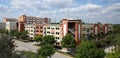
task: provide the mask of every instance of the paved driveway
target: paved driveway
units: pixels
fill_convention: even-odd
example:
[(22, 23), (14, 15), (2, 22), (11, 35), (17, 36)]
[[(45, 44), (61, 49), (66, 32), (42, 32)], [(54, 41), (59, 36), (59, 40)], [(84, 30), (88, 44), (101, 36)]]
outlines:
[[(22, 51), (28, 51), (37, 52), (37, 49), (40, 47), (34, 46), (35, 42), (27, 42), (27, 43), (16, 40), (15, 39), (15, 44), (17, 47), (16, 46), (15, 50)], [(57, 52), (51, 57), (54, 58), (73, 58), (66, 55), (62, 54), (61, 54)]]

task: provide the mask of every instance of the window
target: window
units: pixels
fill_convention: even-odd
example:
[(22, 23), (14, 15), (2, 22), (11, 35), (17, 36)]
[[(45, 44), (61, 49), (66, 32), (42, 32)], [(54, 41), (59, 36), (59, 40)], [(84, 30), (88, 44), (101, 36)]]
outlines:
[(51, 32), (51, 34), (54, 34), (54, 32)]
[(50, 28), (53, 29), (55, 28)]
[(89, 28), (87, 28), (87, 32), (89, 32)]
[(85, 28), (83, 28), (83, 31), (85, 31)]
[(33, 32), (33, 30), (30, 31)]
[(102, 31), (102, 28), (101, 29)]
[(46, 30), (45, 26), (44, 29), (45, 30)]
[(55, 38), (59, 40), (59, 37), (57, 37)]
[(32, 32), (31, 35), (33, 35)]
[(50, 31), (47, 31), (48, 34), (50, 34)]
[(40, 27), (41, 30), (43, 27)]
[(56, 30), (59, 30), (59, 28), (56, 28)]
[(56, 35), (59, 35), (59, 32), (56, 32)]
[(93, 30), (93, 28), (89, 28), (92, 30)]
[(58, 47), (60, 43), (58, 42), (56, 42), (56, 44)]
[(47, 29), (50, 29), (50, 27), (47, 27)]

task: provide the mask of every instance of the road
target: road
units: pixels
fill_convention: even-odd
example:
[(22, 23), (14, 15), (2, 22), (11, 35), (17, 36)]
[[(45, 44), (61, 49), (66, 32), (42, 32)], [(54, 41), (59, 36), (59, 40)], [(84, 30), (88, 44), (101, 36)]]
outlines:
[[(15, 45), (18, 47), (15, 47), (16, 52), (17, 50), (20, 51), (28, 51), (37, 52), (37, 50), (39, 47), (38, 46), (34, 46), (35, 42), (28, 42), (26, 43), (21, 41), (15, 40)], [(72, 58), (72, 57), (62, 54), (61, 54), (57, 52), (55, 52), (55, 54), (51, 57), (54, 58)]]

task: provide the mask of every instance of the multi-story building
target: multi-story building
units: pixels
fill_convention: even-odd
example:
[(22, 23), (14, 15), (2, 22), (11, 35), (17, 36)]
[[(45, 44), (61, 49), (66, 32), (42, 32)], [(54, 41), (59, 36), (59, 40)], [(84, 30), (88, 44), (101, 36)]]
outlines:
[(28, 34), (31, 40), (33, 40), (34, 39), (36, 30), (35, 29), (35, 25), (33, 24), (25, 24), (25, 30), (28, 31)]
[(36, 36), (40, 35), (43, 36), (44, 34), (43, 35), (44, 27), (45, 26), (48, 24), (35, 24), (36, 29), (35, 27), (36, 33), (35, 31)]
[(88, 38), (89, 35), (94, 35), (92, 36), (102, 33), (106, 34), (107, 33), (110, 31), (112, 31), (112, 25), (106, 24), (97, 24), (99, 23), (95, 24), (81, 24), (81, 20), (79, 19), (75, 20), (75, 19), (70, 20), (72, 19), (63, 19), (61, 22), (62, 33), (62, 37), (66, 35), (68, 33), (72, 33), (72, 34), (76, 41), (76, 43), (79, 43), (80, 42), (82, 37), (84, 37)]
[(17, 19), (13, 18), (4, 18), (4, 21), (5, 23), (9, 21), (10, 22), (17, 22)]
[(7, 23), (6, 21), (6, 30), (10, 31), (11, 30), (17, 30), (16, 23), (17, 22), (12, 22), (8, 21)]
[(54, 36), (56, 41), (55, 45), (60, 46), (61, 46), (62, 37), (62, 33), (61, 30), (62, 32), (61, 24), (57, 23), (50, 23), (52, 24), (45, 25), (44, 28), (43, 34), (46, 35), (53, 35)]
[(23, 31), (24, 29), (25, 24), (35, 24), (33, 23), (37, 24), (50, 23), (50, 19), (46, 18), (40, 18), (31, 16), (21, 15), (23, 16), (19, 16), (18, 19), (18, 31)]
[(93, 33), (94, 31), (93, 24), (82, 24), (82, 29), (81, 36), (86, 38), (90, 35), (95, 35)]
[(33, 39), (34, 41), (34, 37), (39, 35), (43, 36), (43, 27), (47, 24), (25, 24), (25, 30), (28, 31), (28, 34), (32, 41)]
[(112, 25), (106, 24), (93, 24), (94, 28), (93, 26), (94, 32), (93, 31), (94, 35), (96, 35), (102, 32), (102, 33), (106, 34), (107, 32), (112, 31)]
[(6, 24), (4, 22), (0, 22), (0, 30), (2, 30), (6, 29)]
[(61, 21), (62, 27), (61, 25), (62, 31), (62, 37), (66, 35), (68, 33), (72, 33), (73, 37), (74, 37), (77, 44), (80, 42), (81, 34), (81, 30), (82, 26), (81, 21), (80, 19), (64, 19)]
[(4, 23), (6, 23), (6, 30), (10, 31), (11, 30), (17, 30), (17, 19), (13, 18), (4, 18)]

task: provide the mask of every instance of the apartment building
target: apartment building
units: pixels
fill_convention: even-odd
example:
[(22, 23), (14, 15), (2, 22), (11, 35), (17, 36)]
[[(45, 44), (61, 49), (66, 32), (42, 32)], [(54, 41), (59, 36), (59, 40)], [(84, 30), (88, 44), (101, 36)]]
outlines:
[(17, 22), (17, 19), (13, 18), (4, 18), (4, 22), (6, 23), (7, 22)]
[(62, 37), (62, 33), (61, 30), (62, 32), (61, 25), (62, 24), (56, 23), (52, 23), (44, 26), (44, 31), (43, 32), (44, 36), (47, 35), (53, 35), (54, 36), (56, 41), (55, 45), (60, 46), (61, 46)]
[(19, 16), (18, 19), (18, 31), (23, 31), (25, 27), (25, 24), (37, 24), (50, 23), (51, 20), (48, 18), (42, 18), (31, 16), (21, 15), (23, 16)]
[(35, 32), (36, 32), (35, 28), (35, 24), (25, 24), (25, 30), (28, 31), (28, 35), (30, 38), (30, 40), (34, 40), (35, 34), (36, 36)]
[(85, 37), (86, 38), (90, 35), (94, 35), (93, 31), (94, 33), (94, 27), (93, 29), (94, 25), (92, 24), (82, 24), (82, 30), (81, 35), (82, 33), (81, 37)]
[(6, 24), (4, 22), (0, 22), (0, 30), (2, 30), (6, 29)]
[(6, 21), (6, 30), (10, 31), (11, 30), (17, 30), (16, 23), (17, 22), (12, 22), (8, 21), (7, 23)]
[(17, 30), (17, 19), (13, 18), (4, 18), (4, 22), (6, 26), (5, 25), (6, 30), (10, 31), (11, 30)]
[(35, 31), (36, 36), (40, 35), (43, 36), (44, 34), (43, 35), (44, 27), (45, 26), (48, 24), (35, 24), (35, 28), (36, 32)]
[(96, 23), (98, 24), (82, 24), (82, 37), (85, 37), (86, 38), (90, 35), (96, 35), (100, 33), (104, 33), (105, 34), (110, 31), (112, 31), (112, 25), (106, 24), (100, 24)]
[(68, 33), (72, 33), (73, 37), (74, 37), (77, 44), (80, 42), (81, 38), (81, 30), (82, 26), (81, 21), (80, 19), (62, 19), (61, 23), (62, 25), (61, 29), (62, 27), (62, 37), (66, 35)]

